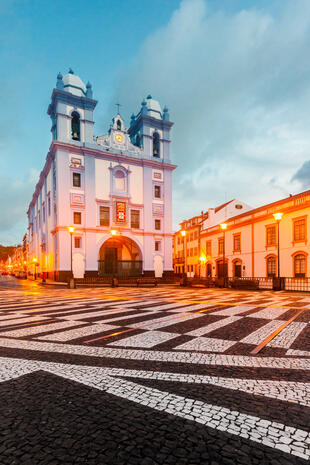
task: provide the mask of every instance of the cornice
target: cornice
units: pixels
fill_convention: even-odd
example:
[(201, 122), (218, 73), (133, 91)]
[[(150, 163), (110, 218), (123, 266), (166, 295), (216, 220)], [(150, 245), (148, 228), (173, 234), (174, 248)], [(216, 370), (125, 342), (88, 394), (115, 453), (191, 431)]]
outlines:
[(52, 153), (55, 153), (57, 149), (67, 150), (78, 154), (87, 155), (92, 155), (100, 159), (104, 159), (110, 161), (116, 161), (124, 163), (130, 163), (138, 165), (147, 166), (153, 167), (157, 169), (161, 167), (172, 171), (178, 166), (164, 161), (153, 160), (144, 158), (138, 158), (134, 156), (117, 153), (110, 151), (106, 151), (101, 149), (97, 149), (93, 147), (87, 147), (83, 145), (79, 146), (74, 145), (69, 143), (56, 140), (53, 140), (50, 149)]
[(50, 169), (52, 162), (55, 158), (55, 154), (50, 151), (49, 151), (47, 155), (44, 167), (40, 174), (38, 183), (36, 185), (35, 190), (30, 203), (27, 210), (27, 215), (28, 215), (31, 208), (32, 207), (33, 207), (41, 189), (42, 189), (44, 183), (44, 179), (48, 173)]

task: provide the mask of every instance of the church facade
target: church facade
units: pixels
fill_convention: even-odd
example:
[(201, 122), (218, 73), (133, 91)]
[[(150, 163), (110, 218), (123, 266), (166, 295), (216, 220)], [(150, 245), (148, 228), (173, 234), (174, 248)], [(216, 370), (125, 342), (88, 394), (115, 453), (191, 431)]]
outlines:
[(130, 127), (126, 130), (124, 121), (119, 112), (114, 118), (107, 134), (95, 137), (93, 115), (97, 102), (93, 97), (91, 83), (86, 84), (71, 70), (66, 74), (57, 76), (56, 88), (53, 90), (48, 112), (52, 122), (52, 142), (42, 171), (28, 210), (29, 263), (36, 268), (36, 274), (46, 273), (49, 278), (64, 281), (72, 275), (76, 277), (109, 276), (159, 276), (173, 274), (172, 253), (172, 171), (177, 167), (170, 162), (170, 132), (172, 125), (167, 108), (161, 109), (160, 104), (150, 96), (143, 100), (139, 111), (131, 116)]

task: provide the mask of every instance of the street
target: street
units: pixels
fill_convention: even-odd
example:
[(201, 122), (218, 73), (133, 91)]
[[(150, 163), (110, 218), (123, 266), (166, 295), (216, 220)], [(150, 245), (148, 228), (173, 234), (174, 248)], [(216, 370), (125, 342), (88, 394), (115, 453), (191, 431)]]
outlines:
[(138, 465), (173, 464), (178, 465), (267, 464), (278, 465), (307, 464), (310, 458), (310, 295), (306, 293), (240, 291), (225, 289), (182, 288), (175, 286), (162, 286), (151, 288), (83, 288), (70, 290), (65, 287), (47, 285), (3, 275), (0, 279), (0, 409), (1, 421), (0, 464), (49, 464)]

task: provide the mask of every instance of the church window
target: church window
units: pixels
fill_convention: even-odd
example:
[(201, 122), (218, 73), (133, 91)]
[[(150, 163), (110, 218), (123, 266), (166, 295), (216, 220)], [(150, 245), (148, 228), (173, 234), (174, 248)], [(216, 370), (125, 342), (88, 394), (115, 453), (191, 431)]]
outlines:
[(134, 228), (139, 229), (140, 227), (140, 212), (141, 211), (132, 209), (131, 212), (131, 228)]
[(159, 134), (156, 132), (154, 132), (153, 135), (153, 156), (156, 157), (160, 157), (160, 141)]
[(114, 175), (114, 186), (116, 191), (123, 192), (125, 191), (125, 175), (123, 171), (119, 170), (117, 170)]
[(161, 242), (159, 241), (155, 241), (155, 251), (160, 251), (161, 250), (161, 246), (160, 248), (161, 245)]
[(81, 249), (81, 237), (75, 237), (74, 240), (74, 247), (79, 249), (80, 247)]
[(160, 230), (161, 228), (161, 220), (159, 219), (155, 219), (155, 230)]
[(155, 198), (159, 198), (160, 200), (161, 196), (161, 186), (157, 185), (155, 185), (154, 188), (154, 196)]
[(73, 187), (81, 187), (81, 174), (79, 173), (73, 173)]
[(117, 123), (117, 129), (120, 130), (122, 129), (122, 125), (120, 120), (118, 118)]
[(81, 212), (74, 212), (74, 224), (81, 224)]
[(71, 127), (71, 131), (72, 139), (75, 140), (80, 140), (80, 117), (79, 113), (74, 111), (72, 114)]
[(100, 226), (109, 226), (110, 224), (110, 208), (105, 206), (100, 206)]

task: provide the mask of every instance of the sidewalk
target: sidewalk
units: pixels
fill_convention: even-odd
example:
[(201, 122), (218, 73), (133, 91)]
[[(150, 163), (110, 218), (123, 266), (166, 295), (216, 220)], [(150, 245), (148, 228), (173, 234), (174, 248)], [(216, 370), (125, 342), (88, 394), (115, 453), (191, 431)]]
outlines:
[(46, 280), (43, 284), (42, 279), (43, 278), (38, 278), (40, 279), (37, 279), (38, 284), (40, 284), (44, 286), (48, 285), (59, 286), (64, 286), (68, 287), (68, 283), (66, 282), (64, 282), (54, 281), (50, 279), (46, 279)]

